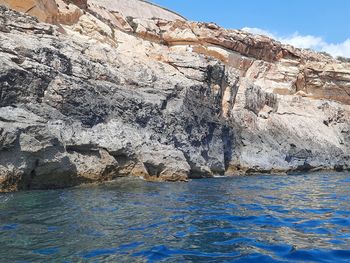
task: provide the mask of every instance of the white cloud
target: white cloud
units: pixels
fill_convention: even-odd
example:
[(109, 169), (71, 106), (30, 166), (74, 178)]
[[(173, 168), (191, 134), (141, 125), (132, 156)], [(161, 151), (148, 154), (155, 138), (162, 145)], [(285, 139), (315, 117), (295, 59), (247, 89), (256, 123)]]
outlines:
[(255, 28), (245, 27), (241, 29), (244, 31), (246, 31), (253, 34), (260, 35), (264, 35), (272, 38), (276, 38), (276, 36), (272, 33), (268, 31), (263, 29), (257, 28)]
[(334, 56), (341, 56), (350, 58), (350, 39), (348, 39), (342, 43), (336, 44), (329, 44), (323, 47), (322, 50), (331, 54)]
[(296, 47), (301, 48), (308, 48), (313, 49), (317, 51), (324, 51), (330, 54), (335, 57), (340, 56), (346, 57), (350, 57), (350, 38), (341, 43), (328, 43), (321, 37), (314, 36), (310, 35), (301, 35), (297, 32), (291, 35), (287, 36), (279, 36), (278, 34), (270, 32), (266, 30), (258, 28), (252, 28), (246, 27), (241, 29), (254, 34), (265, 35), (272, 38), (277, 40), (285, 44), (289, 44)]
[(321, 37), (317, 37), (310, 35), (303, 36), (298, 34), (299, 33), (295, 33), (291, 36), (283, 38), (279, 38), (281, 42), (285, 44), (289, 44), (300, 48), (310, 48), (318, 50), (318, 49), (322, 48), (326, 44)]

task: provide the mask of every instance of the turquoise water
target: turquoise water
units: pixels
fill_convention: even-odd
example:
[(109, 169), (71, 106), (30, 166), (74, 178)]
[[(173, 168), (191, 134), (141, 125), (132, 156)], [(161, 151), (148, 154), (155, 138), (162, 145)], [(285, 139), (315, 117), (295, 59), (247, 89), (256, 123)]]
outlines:
[(85, 186), (71, 189), (14, 193), (0, 195), (0, 262), (197, 262), (350, 262), (350, 173), (321, 173), (316, 174), (285, 176), (262, 176), (195, 180), (188, 183), (152, 183), (131, 179), (125, 179), (98, 186)]

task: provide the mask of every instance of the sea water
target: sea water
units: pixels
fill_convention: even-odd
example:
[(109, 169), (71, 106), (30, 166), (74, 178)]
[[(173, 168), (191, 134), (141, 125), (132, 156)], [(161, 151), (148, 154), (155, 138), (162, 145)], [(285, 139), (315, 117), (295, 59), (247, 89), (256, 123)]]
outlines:
[(0, 194), (0, 262), (298, 262), (350, 262), (350, 173), (316, 173), (285, 176), (258, 176), (221, 178), (194, 180), (187, 183), (154, 183), (128, 178), (101, 185), (82, 186), (75, 188), (60, 190), (33, 191), (5, 194)]

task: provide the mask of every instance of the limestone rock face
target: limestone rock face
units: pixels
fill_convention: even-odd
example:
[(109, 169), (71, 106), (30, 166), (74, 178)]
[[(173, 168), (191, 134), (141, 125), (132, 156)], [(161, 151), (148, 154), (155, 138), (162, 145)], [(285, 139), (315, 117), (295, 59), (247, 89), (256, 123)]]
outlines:
[[(27, 15), (0, 6), (0, 191), (67, 187), (83, 183), (111, 180), (117, 177), (134, 175), (153, 181), (185, 181), (192, 178), (210, 177), (219, 174), (281, 173), (322, 169), (350, 169), (350, 65), (320, 54), (287, 46), (263, 36), (255, 36), (242, 31), (223, 29), (214, 24), (189, 22), (165, 10), (143, 2), (151, 10), (157, 9), (160, 18), (150, 18), (148, 12), (131, 15), (112, 1), (55, 1), (57, 14), (49, 25)], [(49, 21), (37, 15), (41, 21)]]
[[(111, 12), (116, 12), (121, 14), (125, 17), (132, 17), (145, 19), (158, 18), (169, 20), (185, 20), (185, 18), (178, 14), (172, 11), (159, 6), (150, 2), (151, 1), (139, 0), (88, 0), (88, 5), (91, 7), (95, 6), (96, 7), (107, 10)], [(82, 0), (73, 0), (77, 2)]]

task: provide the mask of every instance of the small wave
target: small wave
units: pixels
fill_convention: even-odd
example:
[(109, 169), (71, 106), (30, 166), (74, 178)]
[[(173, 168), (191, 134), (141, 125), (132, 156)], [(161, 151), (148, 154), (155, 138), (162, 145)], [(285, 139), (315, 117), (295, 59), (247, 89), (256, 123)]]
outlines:
[(213, 178), (227, 178), (230, 176), (226, 175), (213, 175)]

